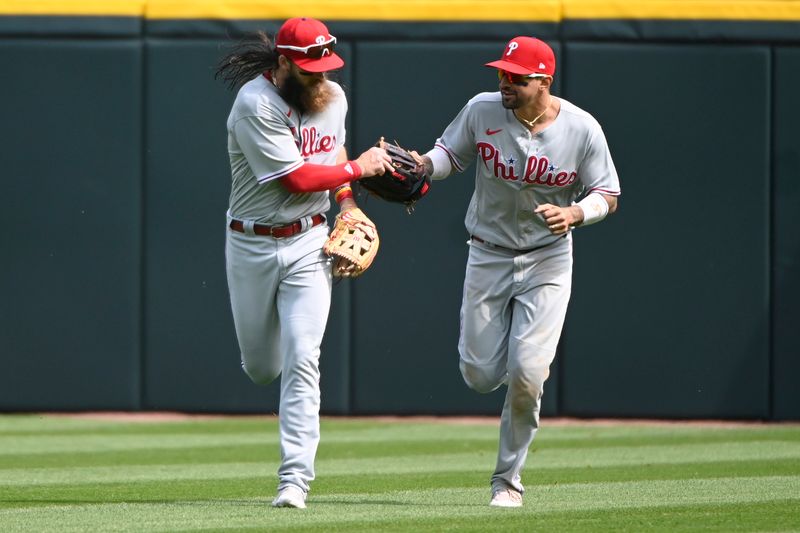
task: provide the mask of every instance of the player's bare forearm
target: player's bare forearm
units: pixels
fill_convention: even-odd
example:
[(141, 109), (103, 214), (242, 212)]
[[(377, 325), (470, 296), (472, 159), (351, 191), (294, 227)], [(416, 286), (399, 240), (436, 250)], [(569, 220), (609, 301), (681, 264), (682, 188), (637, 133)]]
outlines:
[(341, 213), (342, 212), (358, 207), (355, 201), (352, 197), (350, 198), (346, 198), (342, 200), (339, 204), (340, 208)]
[(605, 199), (609, 206), (608, 211), (608, 215), (613, 214), (617, 210), (617, 206), (618, 202), (616, 196), (607, 195), (603, 194), (603, 198)]
[(425, 168), (425, 172), (428, 176), (432, 175), (434, 170), (432, 161), (430, 157), (426, 155), (419, 156), (416, 152), (411, 152), (416, 155), (420, 158), (420, 159)]

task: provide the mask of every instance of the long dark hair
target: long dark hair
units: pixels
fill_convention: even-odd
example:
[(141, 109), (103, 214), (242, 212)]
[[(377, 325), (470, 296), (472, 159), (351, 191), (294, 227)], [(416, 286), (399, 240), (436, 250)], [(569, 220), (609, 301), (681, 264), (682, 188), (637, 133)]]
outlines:
[(218, 63), (214, 79), (222, 79), (230, 89), (235, 89), (266, 71), (272, 70), (277, 67), (279, 54), (275, 46), (263, 30), (247, 35), (232, 47), (229, 53)]

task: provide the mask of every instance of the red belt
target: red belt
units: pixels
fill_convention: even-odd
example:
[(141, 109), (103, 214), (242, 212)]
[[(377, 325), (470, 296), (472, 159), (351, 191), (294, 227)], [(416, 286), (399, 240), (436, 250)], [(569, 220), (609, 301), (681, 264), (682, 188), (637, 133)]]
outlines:
[[(295, 235), (303, 230), (303, 223), (299, 220), (289, 224), (276, 226), (270, 226), (258, 224), (254, 224), (253, 231), (256, 235), (271, 236), (277, 238), (283, 238)], [(243, 221), (233, 219), (229, 225), (232, 230), (243, 233), (245, 232)], [(325, 217), (321, 214), (316, 214), (311, 219), (311, 224), (307, 229), (319, 225), (325, 221)]]

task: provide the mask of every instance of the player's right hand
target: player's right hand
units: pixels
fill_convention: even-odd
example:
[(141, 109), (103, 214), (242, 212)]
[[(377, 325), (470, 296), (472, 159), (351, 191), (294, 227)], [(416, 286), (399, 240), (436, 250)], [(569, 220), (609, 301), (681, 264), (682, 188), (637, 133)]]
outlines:
[(360, 155), (355, 161), (363, 171), (361, 177), (366, 177), (378, 175), (382, 175), (386, 172), (393, 172), (393, 167), (391, 163), (391, 159), (384, 149), (376, 147), (372, 147)]
[(562, 207), (550, 204), (540, 204), (533, 212), (540, 215), (550, 231), (554, 235), (562, 235), (568, 232), (572, 226), (582, 222), (583, 211), (577, 206)]

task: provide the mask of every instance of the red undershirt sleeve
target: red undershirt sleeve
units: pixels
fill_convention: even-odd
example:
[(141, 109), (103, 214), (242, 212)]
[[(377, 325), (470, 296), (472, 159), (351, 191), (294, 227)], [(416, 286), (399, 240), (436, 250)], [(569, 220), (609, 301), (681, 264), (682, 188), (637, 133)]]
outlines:
[(337, 165), (322, 165), (305, 163), (295, 170), (280, 178), (281, 182), (288, 191), (292, 193), (317, 192), (330, 190), (342, 184), (356, 179), (362, 175), (362, 170), (355, 161), (348, 161)]

